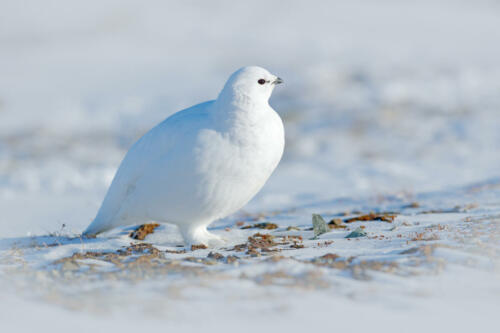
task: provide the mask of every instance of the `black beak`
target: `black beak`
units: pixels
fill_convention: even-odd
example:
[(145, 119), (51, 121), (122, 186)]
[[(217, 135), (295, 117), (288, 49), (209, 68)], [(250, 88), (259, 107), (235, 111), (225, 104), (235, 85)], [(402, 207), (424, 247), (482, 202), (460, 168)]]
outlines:
[(275, 84), (279, 84), (283, 83), (283, 80), (280, 78), (278, 77), (271, 83)]

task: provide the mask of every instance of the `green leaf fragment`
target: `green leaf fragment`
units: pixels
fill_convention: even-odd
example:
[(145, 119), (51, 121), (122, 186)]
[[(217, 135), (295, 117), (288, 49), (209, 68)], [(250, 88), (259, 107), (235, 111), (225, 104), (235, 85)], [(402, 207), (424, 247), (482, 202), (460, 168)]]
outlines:
[(314, 237), (316, 237), (329, 231), (330, 230), (322, 216), (318, 214), (313, 214), (312, 217), (313, 229), (314, 233)]
[(363, 229), (358, 227), (358, 228), (353, 231), (346, 236), (345, 238), (352, 238), (363, 237), (367, 236), (367, 234)]

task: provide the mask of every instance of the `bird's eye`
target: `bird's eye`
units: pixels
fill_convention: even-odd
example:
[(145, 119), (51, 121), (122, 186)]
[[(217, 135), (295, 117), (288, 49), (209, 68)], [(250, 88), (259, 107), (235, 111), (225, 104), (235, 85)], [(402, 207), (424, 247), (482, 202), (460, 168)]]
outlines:
[(259, 79), (258, 82), (261, 86), (262, 85), (266, 83), (266, 80), (264, 79)]

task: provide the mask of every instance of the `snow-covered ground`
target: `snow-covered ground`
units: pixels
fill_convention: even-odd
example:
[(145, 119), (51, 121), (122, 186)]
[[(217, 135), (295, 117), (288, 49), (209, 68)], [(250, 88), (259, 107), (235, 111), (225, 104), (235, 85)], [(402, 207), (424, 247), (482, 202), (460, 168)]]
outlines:
[[(0, 4), (0, 318), (2, 327), (82, 331), (93, 329), (254, 329), (258, 327), (302, 329), (314, 328), (422, 331), (442, 329), (497, 331), (500, 306), (499, 244), (500, 188), (500, 3), (496, 1), (312, 1), (190, 2), (87, 1), (77, 2), (4, 0)], [(180, 242), (174, 227), (163, 226), (145, 240), (160, 250), (158, 267), (130, 267), (101, 257), (68, 260), (74, 253), (117, 251), (133, 242), (122, 229), (90, 242), (74, 238), (93, 218), (119, 162), (132, 142), (156, 123), (181, 108), (215, 97), (230, 73), (243, 65), (258, 64), (285, 78), (285, 85), (277, 88), (270, 102), (286, 121), (287, 145), (284, 159), (264, 189), (243, 211), (213, 225), (230, 242), (225, 249), (217, 250), (225, 259), (206, 258), (210, 249), (168, 254)], [(345, 212), (355, 217), (359, 213), (397, 211), (395, 222), (356, 222), (311, 240), (311, 213), (322, 214), (327, 221)], [(230, 248), (258, 232), (303, 237), (304, 248), (289, 248), (290, 244), (270, 246), (280, 252), (266, 252), (257, 258)], [(272, 230), (241, 229), (234, 223), (254, 219), (276, 223), (280, 228)], [(369, 236), (348, 241), (343, 237), (362, 224)], [(317, 259), (329, 253), (340, 256), (336, 260)], [(226, 263), (231, 255), (239, 256), (235, 262)]]

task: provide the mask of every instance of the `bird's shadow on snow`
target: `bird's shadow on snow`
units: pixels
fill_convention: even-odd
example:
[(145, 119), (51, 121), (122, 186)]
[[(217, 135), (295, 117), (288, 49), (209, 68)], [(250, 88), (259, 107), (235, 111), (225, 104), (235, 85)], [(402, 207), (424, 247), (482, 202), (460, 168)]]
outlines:
[(126, 228), (117, 229), (98, 237), (87, 237), (77, 234), (51, 233), (47, 235), (42, 235), (19, 237), (6, 238), (0, 239), (0, 250), (38, 248), (49, 248), (70, 245), (90, 245), (91, 248), (96, 248), (101, 246), (108, 245), (113, 241), (119, 240), (117, 241), (133, 242), (134, 240), (128, 237), (131, 231), (134, 230), (134, 227), (124, 227)]
[(0, 250), (16, 249), (39, 248), (55, 247), (57, 246), (81, 244), (97, 244), (106, 242), (109, 238), (85, 238), (80, 236), (58, 235), (42, 235), (36, 236), (17, 237), (0, 239)]
[[(101, 248), (105, 247), (118, 248), (130, 245), (130, 243), (140, 243), (142, 242), (154, 244), (160, 246), (176, 248), (185, 246), (182, 237), (175, 226), (167, 224), (161, 224), (158, 228), (143, 241), (133, 239), (129, 237), (130, 233), (138, 227), (136, 226), (130, 226), (116, 229), (94, 238), (85, 237), (80, 234), (62, 234), (57, 233), (45, 235), (30, 236), (6, 238), (0, 239), (0, 251), (14, 249), (21, 249), (52, 248), (62, 246), (84, 245), (88, 248)], [(227, 225), (223, 224), (209, 229), (221, 234)]]

